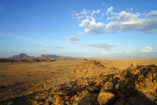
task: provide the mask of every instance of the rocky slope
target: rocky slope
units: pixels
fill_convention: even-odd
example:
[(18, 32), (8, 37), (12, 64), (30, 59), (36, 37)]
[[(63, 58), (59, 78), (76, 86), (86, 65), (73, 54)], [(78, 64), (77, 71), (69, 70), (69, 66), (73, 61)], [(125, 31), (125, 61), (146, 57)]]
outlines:
[[(64, 77), (63, 82), (55, 86), (53, 86), (49, 85), (50, 88), (45, 89), (38, 91), (34, 91), (29, 94), (14, 98), (11, 98), (0, 102), (3, 105), (32, 105), (30, 104), (37, 105), (156, 105), (157, 103), (157, 66), (153, 65), (139, 65), (133, 64), (125, 70), (119, 70), (115, 68), (108, 68), (103, 65), (98, 61), (93, 60), (91, 61), (87, 61), (85, 64), (81, 65)], [(40, 84), (40, 85), (36, 85), (34, 86), (39, 86), (41, 88), (41, 84), (44, 88), (43, 84), (38, 83)], [(36, 87), (32, 87), (33, 89)], [(45, 84), (46, 85), (49, 83)]]

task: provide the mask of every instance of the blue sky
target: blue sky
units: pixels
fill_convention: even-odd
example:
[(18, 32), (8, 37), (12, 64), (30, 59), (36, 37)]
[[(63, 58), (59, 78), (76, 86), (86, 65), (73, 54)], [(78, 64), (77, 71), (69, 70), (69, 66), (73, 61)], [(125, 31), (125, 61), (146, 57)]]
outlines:
[(8, 57), (20, 53), (26, 53), (33, 56), (38, 56), (42, 54), (54, 54), (66, 56), (81, 57), (123, 57), (121, 58), (130, 57), (138, 57), (157, 58), (157, 0), (0, 0), (0, 57)]

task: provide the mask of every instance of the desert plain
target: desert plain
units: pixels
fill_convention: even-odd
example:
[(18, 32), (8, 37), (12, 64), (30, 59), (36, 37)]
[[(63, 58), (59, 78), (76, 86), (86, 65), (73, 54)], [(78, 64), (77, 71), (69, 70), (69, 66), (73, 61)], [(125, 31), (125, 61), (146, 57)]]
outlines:
[[(55, 98), (52, 94), (50, 98), (49, 95), (45, 95), (45, 99), (31, 98), (33, 97), (37, 97), (36, 94), (40, 93), (39, 97), (42, 94), (47, 94), (51, 93), (53, 89), (58, 91), (62, 91), (61, 89), (62, 85), (76, 81), (83, 81), (87, 81), (86, 79), (78, 80), (81, 78), (91, 78), (95, 78), (95, 76), (90, 75), (86, 77), (86, 74), (82, 74), (84, 73), (83, 69), (88, 69), (87, 74), (89, 74), (90, 70), (90, 69), (95, 70), (99, 70), (99, 66), (102, 70), (102, 66), (107, 72), (108, 70), (107, 74), (111, 74), (110, 71), (115, 72), (115, 73), (125, 71), (131, 64), (140, 65), (157, 65), (157, 59), (137, 58), (114, 58), (108, 59), (110, 58), (104, 59), (90, 59), (76, 58), (72, 59), (58, 59), (51, 61), (47, 60), (38, 62), (6, 62), (0, 62), (0, 104), (4, 105), (8, 105), (27, 104), (25, 105), (33, 104), (40, 105), (44, 104), (61, 105), (65, 105), (63, 104), (72, 105), (92, 105), (85, 102), (86, 103), (69, 103), (67, 102), (56, 103), (61, 101), (60, 97), (57, 102), (55, 101), (54, 103)], [(18, 98), (18, 97), (22, 97), (20, 102)], [(65, 98), (64, 101), (69, 99), (70, 100), (69, 98)], [(101, 72), (97, 74), (99, 75), (100, 74), (101, 76)], [(118, 105), (123, 105), (121, 104), (115, 104)], [(89, 85), (89, 87), (91, 87), (92, 88), (93, 87)], [(44, 101), (47, 99), (49, 101)], [(101, 89), (99, 89), (100, 93)], [(76, 93), (72, 93), (70, 94), (74, 94)], [(100, 105), (100, 102), (96, 102), (99, 103)], [(88, 81), (89, 83), (90, 79)], [(29, 100), (24, 100), (27, 99)], [(30, 103), (27, 102), (29, 101)], [(93, 104), (94, 105), (97, 103)], [(114, 103), (109, 103), (112, 104)], [(94, 74), (95, 75), (95, 71)], [(84, 82), (83, 83), (84, 86)]]

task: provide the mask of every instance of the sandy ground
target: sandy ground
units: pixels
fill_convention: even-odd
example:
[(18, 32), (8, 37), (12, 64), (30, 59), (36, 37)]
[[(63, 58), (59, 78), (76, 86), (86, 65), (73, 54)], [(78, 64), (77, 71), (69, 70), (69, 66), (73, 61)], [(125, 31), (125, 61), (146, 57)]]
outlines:
[[(83, 59), (79, 59), (77, 60), (61, 60), (44, 62), (26, 63), (22, 62), (18, 63), (0, 63), (0, 87), (5, 86), (9, 86), (23, 83), (27, 82), (31, 82), (40, 80), (51, 77), (51, 76), (55, 76), (55, 74), (63, 73), (64, 72), (68, 72), (73, 69), (74, 69), (81, 64), (85, 62), (87, 62)], [(115, 67), (119, 69), (126, 69), (131, 63), (135, 63), (139, 65), (157, 65), (157, 59), (96, 59), (99, 60), (104, 66), (111, 67)]]
[(58, 60), (56, 61), (51, 61), (53, 62), (47, 61), (49, 62), (44, 62), (26, 63), (22, 62), (18, 63), (0, 63), (0, 87), (5, 86), (10, 86), (27, 82), (32, 82), (40, 80), (51, 77), (64, 72), (67, 72), (73, 69), (78, 65), (86, 61), (82, 60)]
[(120, 59), (116, 58), (118, 59), (99, 59), (97, 60), (101, 61), (102, 64), (108, 67), (117, 67), (117, 68), (122, 70), (128, 68), (126, 67), (130, 66), (131, 63), (136, 63), (138, 65), (157, 65), (157, 59), (144, 59), (140, 58), (142, 59), (137, 59), (133, 58), (127, 59), (126, 58)]
[[(14, 94), (15, 90), (17, 92), (25, 91), (38, 81), (42, 81), (44, 79), (53, 78), (54, 81), (62, 75), (64, 75), (72, 70), (76, 69), (78, 67), (85, 62), (87, 61), (83, 59), (73, 59), (71, 60), (65, 60), (47, 61), (41, 62), (27, 63), (23, 62), (13, 63), (0, 63), (0, 99), (11, 94)], [(104, 66), (109, 67), (115, 67), (121, 70), (125, 69), (133, 62), (139, 65), (157, 65), (157, 59), (96, 59), (99, 60)]]

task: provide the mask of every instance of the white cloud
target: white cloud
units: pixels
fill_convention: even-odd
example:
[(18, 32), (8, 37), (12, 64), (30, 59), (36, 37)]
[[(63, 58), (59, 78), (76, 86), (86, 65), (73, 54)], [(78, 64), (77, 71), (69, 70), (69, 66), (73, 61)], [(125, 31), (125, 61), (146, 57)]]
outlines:
[(106, 12), (106, 14), (112, 14), (113, 12), (113, 7), (112, 6), (108, 8)]
[(105, 27), (104, 23), (100, 22), (96, 22), (95, 19), (96, 18), (90, 17), (89, 18), (82, 20), (82, 21), (79, 25), (80, 27), (84, 27), (85, 32), (93, 32), (97, 34), (100, 34), (104, 32), (105, 31)]
[(112, 13), (110, 12), (109, 11), (110, 15), (109, 17), (108, 15), (108, 19), (111, 21), (106, 24), (105, 25), (106, 30), (107, 32), (124, 31), (130, 31), (135, 30), (140, 31), (146, 33), (150, 33), (157, 32), (157, 11), (151, 11), (148, 13), (142, 14), (138, 13), (134, 13), (123, 11), (122, 11), (118, 13), (116, 13), (112, 11)]
[(131, 8), (130, 7), (130, 11), (133, 11), (135, 9)]
[[(96, 10), (92, 10), (92, 11), (84, 9), (79, 13), (75, 13), (75, 16), (79, 19), (80, 23), (79, 26), (84, 28), (84, 31), (87, 32), (92, 32), (97, 34), (101, 34), (105, 32), (109, 32), (124, 31), (139, 31), (145, 33), (153, 33), (157, 32), (157, 10), (151, 11), (147, 13), (135, 13), (133, 8), (130, 8), (129, 11), (123, 11), (125, 10), (118, 12), (114, 12), (114, 7), (112, 6), (108, 8), (106, 12), (106, 17), (102, 17), (104, 16), (104, 12), (101, 10), (100, 9)], [(99, 15), (99, 16), (97, 15), (98, 13)]]
[(93, 32), (97, 34), (100, 34), (104, 32), (105, 31), (105, 27), (104, 23), (100, 22), (96, 22), (95, 19), (96, 18), (91, 17), (90, 18), (82, 20), (82, 21), (79, 25), (80, 27), (84, 27), (85, 32)]
[(93, 10), (91, 14), (92, 17), (94, 15), (100, 13), (101, 10), (99, 9), (97, 10)]
[(91, 21), (89, 19), (86, 19), (82, 20), (82, 22), (78, 25), (81, 27), (87, 27), (89, 22)]
[(157, 17), (157, 11), (150, 11), (147, 15), (148, 19), (149, 18)]
[(104, 55), (116, 54), (120, 54), (124, 52), (120, 51), (110, 51), (102, 50), (100, 53)]
[(93, 44), (88, 44), (87, 46), (96, 48), (109, 49), (112, 47), (116, 47), (115, 46), (107, 43), (91, 43)]
[(66, 38), (69, 43), (74, 43), (80, 40), (78, 37), (73, 36), (70, 36), (66, 37)]
[(81, 12), (81, 15), (87, 15), (89, 11), (88, 11), (85, 9), (84, 8)]
[(151, 48), (153, 47), (147, 46), (140, 51), (142, 52), (157, 52), (157, 49), (155, 49)]
[(104, 32), (105, 30), (105, 24), (101, 22), (96, 22), (95, 17), (95, 15), (100, 13), (101, 10), (100, 9), (91, 11), (84, 9), (83, 8), (83, 12), (82, 10), (79, 16), (78, 14), (76, 15), (79, 20), (81, 20), (80, 24), (78, 25), (81, 27), (83, 27), (85, 32), (92, 32), (98, 34), (100, 34)]
[(112, 50), (107, 49), (109, 50), (106, 49), (101, 51), (100, 50), (100, 54), (109, 56), (114, 57), (112, 56), (126, 57), (132, 57), (137, 54), (139, 53), (135, 51), (134, 52), (130, 50), (123, 50), (122, 49), (120, 50), (121, 49), (117, 50), (110, 49)]

